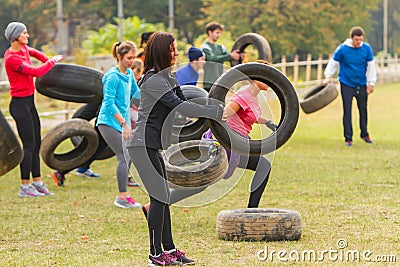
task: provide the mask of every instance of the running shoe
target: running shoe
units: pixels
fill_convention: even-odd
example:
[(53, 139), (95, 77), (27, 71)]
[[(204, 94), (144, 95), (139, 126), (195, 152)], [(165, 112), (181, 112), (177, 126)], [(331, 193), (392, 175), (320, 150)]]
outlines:
[(128, 196), (129, 197), (123, 198), (121, 198), (117, 196), (115, 202), (114, 200), (114, 205), (121, 208), (137, 208), (141, 207), (141, 204), (137, 202), (132, 198)]
[(138, 183), (134, 181), (132, 177), (129, 177), (128, 180), (128, 184), (126, 184), (130, 187), (139, 187), (142, 186)]
[(45, 194), (38, 191), (36, 189), (33, 185), (30, 185), (27, 187), (21, 185), (18, 194), (19, 197), (30, 197), (45, 196)]
[(43, 183), (40, 185), (34, 182), (33, 181), (32, 186), (34, 186), (37, 191), (43, 194), (51, 196), (52, 196), (56, 195), (48, 190), (48, 189)]
[(170, 254), (164, 252), (157, 256), (155, 256), (149, 255), (148, 266), (154, 267), (157, 266), (179, 266), (183, 264), (179, 262), (173, 260)]
[(95, 173), (90, 169), (88, 169), (80, 167), (78, 168), (77, 169), (75, 173), (76, 175), (90, 178), (99, 178), (100, 176), (100, 175)]
[(195, 265), (195, 261), (185, 256), (185, 253), (176, 249), (173, 250), (168, 252), (167, 252), (171, 257), (172, 261), (176, 261), (181, 263), (183, 265)]
[(362, 138), (366, 143), (371, 144), (373, 143), (372, 138), (371, 140), (370, 136), (367, 136)]
[(56, 187), (64, 187), (65, 185), (64, 186), (64, 181), (66, 180), (65, 176), (58, 171), (56, 171), (52, 173), (52, 177)]

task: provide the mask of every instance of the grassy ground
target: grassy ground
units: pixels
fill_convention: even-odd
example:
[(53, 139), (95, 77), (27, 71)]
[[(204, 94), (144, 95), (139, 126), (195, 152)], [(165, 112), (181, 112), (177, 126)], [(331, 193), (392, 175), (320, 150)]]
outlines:
[[(250, 266), (285, 265), (308, 266), (313, 265), (328, 266), (358, 265), (379, 266), (400, 266), (400, 202), (399, 198), (400, 166), (400, 110), (398, 106), (400, 96), (399, 83), (377, 87), (370, 99), (370, 132), (375, 144), (369, 146), (357, 137), (359, 132), (356, 126), (353, 147), (346, 148), (342, 137), (341, 114), (341, 101), (337, 99), (327, 107), (313, 114), (306, 115), (302, 112), (295, 134), (288, 143), (275, 154), (271, 178), (260, 206), (265, 207), (293, 209), (299, 211), (303, 220), (303, 233), (301, 239), (295, 242), (236, 242), (217, 240), (215, 229), (216, 216), (220, 210), (245, 207), (248, 199), (248, 186), (252, 172), (247, 172), (245, 176), (231, 192), (216, 202), (202, 207), (190, 208), (187, 213), (180, 207), (172, 207), (173, 229), (176, 245), (199, 262), (195, 266)], [(43, 176), (50, 189), (57, 194), (53, 197), (26, 199), (18, 199), (19, 172), (18, 168), (0, 178), (0, 199), (2, 206), (0, 217), (0, 266), (145, 266), (148, 249), (148, 234), (145, 220), (140, 209), (126, 210), (115, 208), (113, 203), (117, 190), (115, 178), (115, 159), (95, 162), (91, 168), (103, 176), (97, 180), (80, 178), (71, 173), (67, 176), (66, 187), (62, 189), (55, 189), (50, 178), (51, 170), (43, 164)], [(378, 256), (397, 256), (385, 258), (389, 263), (366, 262), (363, 258), (358, 262), (347, 262), (344, 255), (349, 251), (370, 251), (369, 257), (372, 261)], [(320, 256), (325, 249), (332, 253), (326, 254), (323, 261), (317, 262), (307, 260), (293, 261), (288, 256), (313, 250)], [(263, 262), (257, 255), (260, 250), (277, 251), (288, 252), (280, 255), (288, 262), (279, 261), (277, 252)], [(130, 192), (140, 203), (148, 203), (148, 198), (140, 188), (130, 188)], [(337, 242), (343, 238), (348, 244), (345, 249), (338, 249)], [(354, 110), (354, 126), (358, 117)]]

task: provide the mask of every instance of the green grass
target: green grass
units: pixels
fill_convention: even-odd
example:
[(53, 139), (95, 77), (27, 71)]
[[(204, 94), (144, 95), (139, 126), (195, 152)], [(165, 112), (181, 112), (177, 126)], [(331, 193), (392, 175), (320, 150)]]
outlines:
[[(399, 84), (379, 85), (369, 100), (369, 129), (375, 144), (368, 145), (358, 138), (357, 114), (354, 108), (355, 134), (353, 148), (344, 147), (341, 120), (341, 102), (339, 98), (325, 108), (315, 113), (307, 115), (301, 112), (299, 123), (295, 133), (289, 142), (276, 152), (270, 181), (260, 207), (285, 208), (299, 211), (303, 220), (301, 240), (294, 242), (232, 242), (217, 239), (215, 230), (216, 216), (220, 210), (240, 208), (247, 206), (249, 180), (253, 177), (249, 171), (235, 188), (223, 198), (209, 205), (191, 208), (185, 213), (181, 207), (172, 207), (173, 230), (176, 246), (198, 261), (197, 266), (252, 266), (285, 265), (308, 266), (312, 265), (327, 266), (359, 265), (376, 266), (400, 266), (400, 201), (399, 196), (400, 170), (400, 133)], [(113, 203), (117, 190), (115, 175), (116, 159), (95, 162), (91, 168), (103, 176), (98, 180), (86, 179), (68, 174), (65, 189), (55, 189), (50, 178), (51, 170), (43, 164), (42, 172), (44, 180), (57, 196), (31, 199), (21, 199), (17, 197), (19, 182), (19, 172), (18, 168), (0, 178), (0, 199), (2, 206), (0, 217), (0, 266), (145, 266), (148, 249), (148, 235), (146, 222), (140, 210), (125, 210), (114, 207)], [(384, 264), (364, 262), (350, 264), (343, 261), (332, 261), (326, 256), (325, 261), (317, 263), (307, 261), (280, 263), (275, 253), (274, 262), (257, 260), (257, 252), (267, 246), (269, 250), (299, 251), (312, 250), (319, 252), (337, 249), (336, 241), (344, 238), (348, 243), (347, 250), (372, 251), (372, 258), (378, 255), (395, 255), (397, 262)], [(131, 187), (130, 192), (140, 203), (148, 203), (148, 198), (141, 189)]]

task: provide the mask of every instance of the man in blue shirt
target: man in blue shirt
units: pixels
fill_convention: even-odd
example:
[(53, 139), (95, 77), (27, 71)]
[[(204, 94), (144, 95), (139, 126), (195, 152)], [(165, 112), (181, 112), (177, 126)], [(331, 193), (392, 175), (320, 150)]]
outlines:
[(352, 123), (352, 101), (354, 96), (356, 98), (359, 111), (360, 120), (360, 136), (367, 144), (373, 144), (367, 129), (367, 106), (368, 94), (372, 93), (377, 79), (376, 71), (373, 53), (372, 49), (369, 44), (363, 41), (365, 33), (361, 27), (355, 26), (350, 31), (350, 38), (337, 47), (324, 72), (325, 76), (324, 84), (330, 83), (330, 79), (339, 67), (338, 79), (340, 83), (343, 106), (344, 111), (343, 120), (345, 143), (346, 146), (352, 146), (352, 138), (353, 134)]
[(199, 70), (204, 67), (205, 61), (205, 56), (202, 50), (201, 50), (193, 46), (189, 48), (188, 53), (189, 63), (176, 71), (176, 78), (178, 81), (180, 86), (181, 85), (192, 85), (196, 86), (198, 80), (199, 74)]

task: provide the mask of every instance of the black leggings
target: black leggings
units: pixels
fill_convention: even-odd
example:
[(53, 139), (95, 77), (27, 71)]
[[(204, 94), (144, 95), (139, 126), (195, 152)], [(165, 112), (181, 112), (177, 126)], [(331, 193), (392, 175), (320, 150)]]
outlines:
[(41, 142), (41, 127), (39, 117), (34, 102), (34, 95), (22, 98), (12, 97), (9, 107), (10, 113), (16, 123), (18, 133), (23, 145), (23, 150), (24, 154), (23, 159), (20, 164), (20, 171), (21, 179), (29, 181), (31, 173), (33, 178), (41, 177), (40, 164), (40, 158), (39, 153)]
[(170, 193), (167, 182), (164, 161), (160, 151), (156, 149), (145, 147), (129, 147), (128, 150), (132, 161), (150, 197), (150, 205), (147, 217), (150, 241), (150, 253), (153, 255), (159, 255), (163, 250), (170, 250), (175, 248), (172, 237), (171, 220), (169, 204)]
[[(268, 159), (262, 156), (252, 156), (248, 157), (246, 156), (240, 155), (240, 161), (238, 166), (239, 168), (251, 170), (255, 172), (252, 180), (250, 190), (251, 188), (250, 196), (248, 202), (248, 208), (257, 208), (269, 179), (271, 167), (271, 164)], [(199, 188), (180, 190), (175, 189), (171, 191), (170, 204), (173, 204), (184, 199), (200, 192), (204, 191), (208, 187), (199, 187)]]
[(240, 162), (238, 167), (241, 168), (251, 170), (255, 172), (251, 183), (250, 189), (251, 191), (248, 203), (248, 208), (257, 208), (261, 199), (263, 193), (268, 182), (271, 168), (271, 164), (268, 159), (262, 156), (252, 156), (248, 157), (240, 155)]

